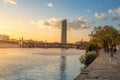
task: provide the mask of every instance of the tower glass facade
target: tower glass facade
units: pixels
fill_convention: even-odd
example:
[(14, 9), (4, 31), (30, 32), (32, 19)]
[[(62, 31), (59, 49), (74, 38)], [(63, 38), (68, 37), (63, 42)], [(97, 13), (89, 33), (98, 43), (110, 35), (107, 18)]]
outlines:
[(61, 37), (61, 42), (62, 44), (66, 44), (67, 42), (67, 19), (63, 20), (62, 19), (62, 24)]

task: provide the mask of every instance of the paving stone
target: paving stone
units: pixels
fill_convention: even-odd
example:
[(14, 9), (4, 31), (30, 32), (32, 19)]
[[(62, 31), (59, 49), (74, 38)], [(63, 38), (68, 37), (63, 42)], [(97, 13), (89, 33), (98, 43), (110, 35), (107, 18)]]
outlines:
[[(114, 55), (114, 57), (110, 57), (109, 54), (102, 52), (101, 52), (99, 57), (98, 57), (93, 61), (94, 62), (90, 64), (82, 73), (82, 77), (81, 79), (81, 74), (74, 80), (120, 80), (120, 52)], [(83, 76), (84, 74), (84, 78)]]

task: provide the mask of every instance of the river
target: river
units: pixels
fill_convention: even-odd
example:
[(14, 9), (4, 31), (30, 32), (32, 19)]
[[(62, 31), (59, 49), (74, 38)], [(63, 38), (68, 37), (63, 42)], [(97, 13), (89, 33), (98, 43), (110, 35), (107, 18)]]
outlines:
[(85, 66), (79, 62), (79, 57), (85, 53), (85, 51), (84, 50), (70, 49), (51, 48), (46, 49), (36, 48), (0, 48), (0, 80), (73, 80), (81, 71), (81, 69)]

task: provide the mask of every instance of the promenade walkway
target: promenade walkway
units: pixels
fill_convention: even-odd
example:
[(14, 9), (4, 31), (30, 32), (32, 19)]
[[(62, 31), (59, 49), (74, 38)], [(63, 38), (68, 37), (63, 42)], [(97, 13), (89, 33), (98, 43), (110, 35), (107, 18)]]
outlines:
[(77, 76), (75, 80), (120, 80), (120, 53), (115, 54), (114, 57), (110, 57), (108, 53), (101, 52), (99, 57), (96, 58), (93, 63), (88, 66), (81, 74)]

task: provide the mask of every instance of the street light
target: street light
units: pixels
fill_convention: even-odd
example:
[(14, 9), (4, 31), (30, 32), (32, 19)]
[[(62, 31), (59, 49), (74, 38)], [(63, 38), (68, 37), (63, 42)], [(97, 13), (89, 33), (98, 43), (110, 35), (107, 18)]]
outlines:
[(120, 24), (118, 24), (118, 29), (120, 32)]
[[(117, 45), (118, 52), (120, 50), (119, 39), (118, 41), (118, 47)], [(120, 34), (120, 24), (118, 24), (118, 29)]]

